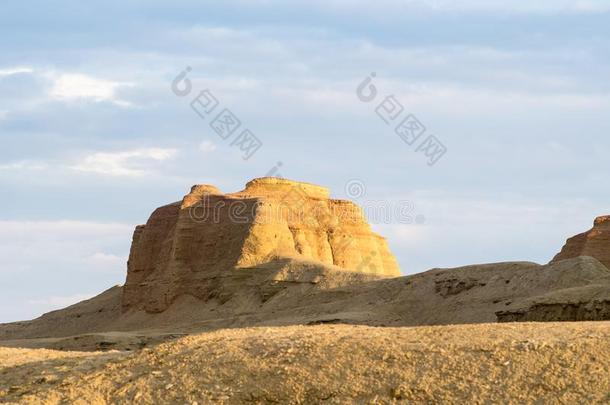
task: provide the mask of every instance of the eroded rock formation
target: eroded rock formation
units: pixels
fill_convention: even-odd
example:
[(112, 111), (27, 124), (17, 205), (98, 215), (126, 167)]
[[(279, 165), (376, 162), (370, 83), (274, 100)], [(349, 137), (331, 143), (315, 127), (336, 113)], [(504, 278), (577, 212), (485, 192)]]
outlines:
[(261, 178), (250, 181), (242, 192), (223, 194), (215, 187), (208, 185), (195, 185), (182, 201), (161, 207), (155, 210), (146, 224), (138, 226), (134, 232), (122, 302), (123, 309), (144, 309), (149, 312), (163, 312), (179, 295), (189, 295), (202, 299), (212, 299), (221, 289), (222, 279), (230, 270), (251, 268), (288, 257), (311, 260), (349, 270), (379, 276), (400, 276), (399, 268), (384, 238), (372, 232), (359, 207), (349, 201), (330, 199), (328, 189), (315, 185), (276, 178)]
[(571, 258), (582, 256), (590, 256), (596, 258), (603, 264), (610, 269), (610, 216), (601, 216), (595, 219), (593, 228), (586, 232), (577, 235), (568, 239), (561, 252), (556, 255), (551, 262), (552, 263)]

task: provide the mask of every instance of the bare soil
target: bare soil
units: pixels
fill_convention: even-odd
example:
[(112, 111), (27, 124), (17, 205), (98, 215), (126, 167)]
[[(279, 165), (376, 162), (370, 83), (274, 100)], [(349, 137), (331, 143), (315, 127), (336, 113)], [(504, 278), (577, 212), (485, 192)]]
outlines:
[(312, 326), (263, 327), (226, 329), (183, 337), (136, 351), (77, 352), (36, 349), (0, 348), (0, 402), (26, 404), (87, 404), (124, 403), (155, 404), (327, 403), (332, 404), (373, 403), (385, 404), (396, 403), (610, 403), (610, 322), (580, 322), (576, 323), (524, 323), (402, 327), (379, 327), (329, 324)]

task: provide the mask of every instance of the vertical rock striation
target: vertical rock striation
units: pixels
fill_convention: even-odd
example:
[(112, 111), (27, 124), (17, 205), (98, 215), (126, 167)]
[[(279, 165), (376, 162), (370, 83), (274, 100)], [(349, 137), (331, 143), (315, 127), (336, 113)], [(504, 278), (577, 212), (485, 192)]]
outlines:
[(384, 238), (372, 232), (360, 208), (350, 201), (329, 199), (329, 190), (315, 185), (276, 178), (259, 178), (249, 182), (243, 191), (224, 195), (216, 187), (208, 185), (195, 185), (182, 201), (161, 207), (154, 211), (146, 224), (135, 228), (128, 266), (128, 272), (122, 299), (122, 309), (143, 309), (149, 312), (163, 312), (178, 295), (188, 294), (205, 300), (218, 289), (224, 275), (230, 270), (251, 268), (286, 257), (294, 257), (311, 260), (345, 269), (384, 277), (400, 275), (399, 268)]
[(601, 216), (595, 219), (593, 228), (588, 231), (569, 238), (561, 251), (553, 259), (551, 263), (580, 256), (590, 256), (597, 259), (608, 268), (610, 269), (610, 216)]

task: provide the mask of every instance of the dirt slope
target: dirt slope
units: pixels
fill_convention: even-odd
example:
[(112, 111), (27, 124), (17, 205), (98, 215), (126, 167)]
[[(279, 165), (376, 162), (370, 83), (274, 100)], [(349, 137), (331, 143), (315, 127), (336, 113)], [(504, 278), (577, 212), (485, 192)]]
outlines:
[(318, 262), (287, 259), (247, 269), (227, 271), (213, 296), (203, 300), (187, 295), (181, 296), (163, 313), (152, 314), (141, 311), (121, 312), (120, 303), (121, 287), (116, 287), (95, 298), (60, 311), (55, 311), (33, 321), (0, 325), (0, 346), (41, 347), (80, 350), (113, 349), (134, 349), (183, 333), (195, 333), (223, 328), (326, 323), (357, 324), (375, 326), (404, 326), (496, 322), (498, 313), (514, 314), (541, 303), (576, 302), (593, 298), (610, 290), (610, 270), (593, 258), (582, 257), (544, 266), (525, 262), (478, 265), (452, 269), (437, 269), (416, 275), (375, 281), (372, 276), (320, 266)]
[(343, 325), (330, 325), (232, 329), (190, 336), (130, 354), (119, 352), (89, 354), (26, 349), (0, 349), (0, 397), (3, 401), (24, 404), (55, 404), (65, 401), (76, 404), (129, 403), (174, 403), (178, 404), (237, 403), (498, 403), (608, 403), (610, 399), (610, 322), (454, 325), (450, 326), (401, 328), (383, 328)]

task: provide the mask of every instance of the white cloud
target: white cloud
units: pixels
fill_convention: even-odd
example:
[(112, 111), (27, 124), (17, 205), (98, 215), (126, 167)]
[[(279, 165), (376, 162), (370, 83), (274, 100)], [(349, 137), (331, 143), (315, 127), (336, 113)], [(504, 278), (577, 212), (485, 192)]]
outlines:
[(401, 243), (406, 245), (410, 244), (412, 245), (417, 243), (421, 244), (426, 237), (426, 233), (427, 229), (425, 226), (415, 225), (400, 224), (396, 225), (390, 225), (383, 227), (387, 232), (384, 236), (391, 240), (395, 243)]
[(130, 233), (133, 229), (133, 225), (129, 224), (115, 223), (108, 223), (81, 221), (66, 220), (52, 221), (34, 221), (0, 220), (0, 243), (6, 238), (6, 240), (10, 239), (15, 236), (28, 235), (34, 236), (47, 234), (50, 235), (65, 236), (76, 233), (80, 236), (88, 236), (95, 235), (99, 236), (112, 235), (126, 231)]
[(56, 100), (67, 101), (75, 101), (87, 99), (97, 102), (107, 101), (122, 107), (130, 107), (132, 104), (124, 100), (118, 99), (116, 93), (118, 88), (133, 86), (133, 83), (125, 83), (106, 80), (82, 74), (71, 74), (66, 73), (58, 75), (51, 74), (53, 82), (52, 88), (50, 89), (49, 96)]
[(0, 322), (15, 321), (21, 319), (30, 319), (46, 312), (64, 307), (90, 297), (113, 285), (120, 284), (124, 281), (126, 272), (126, 258), (134, 228), (133, 224), (67, 220), (49, 221), (36, 221), (0, 220), (0, 284), (3, 288), (0, 297)]
[[(331, 13), (346, 13), (367, 15), (371, 17), (377, 17), (383, 15), (387, 18), (400, 18), (400, 12), (428, 10), (437, 11), (457, 11), (531, 13), (539, 14), (548, 13), (604, 12), (610, 10), (610, 4), (604, 0), (541, 0), (519, 1), (492, 0), (380, 0), (373, 2), (362, 0), (308, 0), (307, 2), (299, 1), (295, 3)], [(235, 0), (236, 3), (252, 6), (253, 3), (266, 7), (284, 6), (284, 2), (277, 0), (259, 0), (255, 2), (248, 0)]]
[(177, 154), (177, 150), (164, 148), (144, 148), (127, 151), (115, 152), (99, 152), (86, 156), (70, 168), (78, 171), (95, 173), (114, 176), (141, 176), (149, 173), (152, 169), (149, 164), (164, 161), (171, 159)]
[(126, 263), (127, 259), (123, 257), (117, 255), (100, 252), (96, 252), (88, 257), (89, 260), (97, 264), (106, 265), (104, 264), (115, 265), (122, 265)]
[[(319, 114), (341, 111), (360, 113), (362, 105), (355, 102), (355, 87), (371, 71), (377, 70), (377, 78), (374, 82), (382, 95), (396, 94), (401, 102), (420, 111), (422, 107), (435, 111), (440, 109), (455, 113), (458, 108), (471, 116), (489, 111), (497, 113), (509, 112), (515, 108), (529, 111), (541, 107), (567, 109), (606, 109), (610, 101), (607, 89), (599, 84), (599, 78), (596, 70), (589, 75), (581, 75), (581, 67), (596, 63), (595, 50), (570, 45), (541, 49), (492, 47), (473, 44), (430, 46), (416, 44), (390, 45), (366, 39), (325, 37), (323, 41), (316, 37), (305, 39), (289, 36), (276, 40), (273, 32), (197, 27), (191, 30), (180, 31), (177, 38), (199, 42), (199, 35), (211, 34), (215, 39), (213, 54), (223, 56), (215, 60), (207, 60), (193, 70), (193, 78), (198, 87), (208, 86), (216, 93), (222, 95), (222, 101), (234, 106), (241, 104), (241, 111), (256, 111), (271, 110), (270, 105), (276, 102), (282, 111), (313, 109)], [(236, 42), (248, 50), (261, 48), (272, 39), (278, 43), (277, 50), (268, 57), (254, 62), (264, 66), (270, 60), (278, 60), (272, 76), (254, 76), (246, 64), (236, 63), (229, 72), (224, 67), (224, 60), (247, 59), (251, 57), (233, 48)], [(353, 64), (345, 64), (336, 58), (343, 49), (351, 49)], [(246, 102), (253, 99), (265, 99), (264, 103)], [(324, 71), (331, 71), (335, 75), (323, 75)], [(294, 68), (297, 63), (303, 65), (302, 69)]]
[(199, 146), (199, 150), (205, 153), (207, 153), (216, 150), (217, 148), (216, 144), (214, 142), (208, 141), (207, 140), (202, 142), (201, 142)]
[(135, 226), (129, 224), (63, 220), (57, 221), (18, 221), (0, 220), (0, 272), (17, 273), (29, 272), (45, 274), (52, 269), (60, 269), (64, 271), (77, 269), (84, 274), (91, 272), (115, 273), (124, 274), (126, 259), (115, 252), (127, 249)]
[(424, 225), (389, 224), (373, 225), (374, 229), (387, 238), (392, 250), (402, 265), (401, 271), (406, 274), (424, 271), (434, 267), (453, 267), (470, 264), (503, 261), (530, 261), (546, 263), (558, 252), (567, 238), (590, 228), (594, 217), (602, 214), (594, 204), (581, 200), (554, 201), (550, 204), (537, 198), (503, 193), (492, 197), (459, 197), (450, 193), (438, 192), (417, 192), (408, 196), (410, 201), (417, 201), (416, 211), (425, 215), (426, 221)]
[(32, 73), (34, 69), (27, 67), (12, 67), (10, 68), (0, 69), (0, 78), (4, 76), (9, 76), (22, 73)]
[(119, 260), (123, 262), (124, 258), (116, 255), (104, 253), (102, 252), (97, 252), (92, 255), (89, 257), (93, 260), (100, 261), (110, 261), (110, 262)]
[(26, 160), (21, 160), (23, 161), (18, 161), (4, 164), (0, 164), (0, 170), (43, 170), (47, 168), (47, 164), (43, 162), (39, 162)]
[[(510, 2), (499, 0), (470, 0), (466, 1), (448, 0), (413, 0), (410, 2), (438, 10), (464, 10), (481, 11), (543, 13), (560, 12), (564, 13), (573, 12), (603, 12), (609, 10), (610, 6), (607, 1), (601, 0), (533, 0), (525, 2)], [(389, 2), (398, 3), (390, 0)]]

